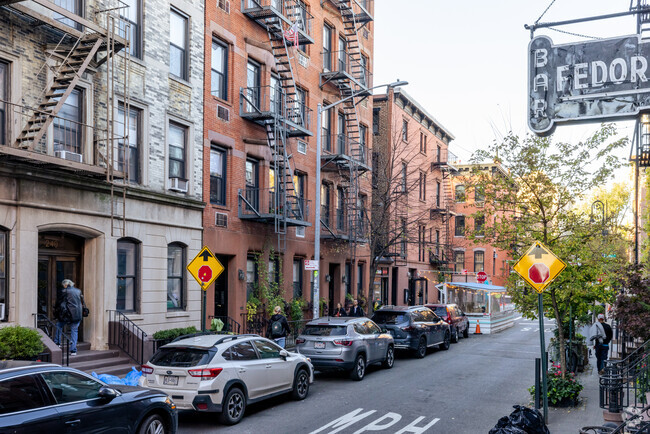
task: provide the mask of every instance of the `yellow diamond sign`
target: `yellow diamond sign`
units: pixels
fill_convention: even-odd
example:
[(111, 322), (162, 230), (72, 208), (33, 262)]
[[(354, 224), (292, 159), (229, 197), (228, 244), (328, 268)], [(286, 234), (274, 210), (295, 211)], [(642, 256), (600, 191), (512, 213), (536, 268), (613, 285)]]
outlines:
[(539, 293), (542, 293), (547, 286), (566, 268), (566, 264), (540, 242), (535, 242), (529, 249), (517, 262), (513, 267), (516, 272)]
[(187, 269), (190, 274), (195, 278), (202, 288), (205, 291), (209, 285), (213, 283), (216, 278), (223, 272), (224, 268), (218, 259), (214, 255), (207, 246), (204, 246), (200, 253), (188, 264)]

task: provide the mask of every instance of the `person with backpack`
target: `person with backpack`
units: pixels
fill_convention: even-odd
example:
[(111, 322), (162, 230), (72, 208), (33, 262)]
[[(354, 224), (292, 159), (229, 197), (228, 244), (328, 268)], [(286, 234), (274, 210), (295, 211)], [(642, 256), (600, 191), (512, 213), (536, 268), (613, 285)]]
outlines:
[(595, 350), (597, 361), (597, 369), (600, 375), (604, 375), (604, 365), (608, 357), (609, 347), (609, 343), (613, 337), (613, 333), (610, 325), (606, 323), (604, 314), (599, 314), (597, 317), (597, 322), (594, 323), (590, 331), (591, 335), (590, 340), (591, 340)]
[(66, 324), (70, 324), (71, 331), (70, 334), (70, 355), (74, 357), (77, 353), (78, 329), (84, 314), (87, 310), (83, 296), (80, 289), (76, 288), (71, 280), (65, 278), (62, 283), (63, 288), (56, 303), (55, 314), (57, 318), (55, 339), (54, 340), (55, 344), (60, 345), (62, 332)]
[(288, 322), (286, 317), (281, 314), (282, 310), (280, 306), (276, 306), (274, 309), (274, 315), (271, 316), (268, 327), (267, 334), (268, 337), (276, 342), (280, 347), (285, 348), (286, 342), (286, 337), (290, 330)]

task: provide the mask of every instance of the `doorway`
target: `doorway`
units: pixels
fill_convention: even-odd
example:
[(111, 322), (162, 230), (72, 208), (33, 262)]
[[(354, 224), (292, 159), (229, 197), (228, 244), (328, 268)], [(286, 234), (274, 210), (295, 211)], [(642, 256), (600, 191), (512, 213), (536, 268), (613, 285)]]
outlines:
[(214, 317), (224, 319), (228, 316), (228, 265), (229, 257), (222, 255), (215, 255), (224, 268), (223, 272), (218, 277), (215, 281), (214, 288)]
[(339, 264), (335, 263), (329, 263), (329, 280), (328, 284), (329, 290), (329, 315), (335, 310), (336, 303), (340, 302), (340, 289), (339, 284), (340, 280), (339, 273)]

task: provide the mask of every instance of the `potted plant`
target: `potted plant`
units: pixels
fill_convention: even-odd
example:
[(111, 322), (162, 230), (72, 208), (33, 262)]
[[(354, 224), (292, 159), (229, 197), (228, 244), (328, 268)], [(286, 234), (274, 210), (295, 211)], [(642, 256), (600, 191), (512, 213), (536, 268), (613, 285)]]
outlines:
[(41, 354), (45, 348), (41, 340), (41, 336), (38, 331), (30, 328), (15, 325), (0, 328), (0, 360), (6, 359), (23, 360), (37, 360), (39, 354)]
[[(560, 364), (553, 364), (548, 372), (547, 379), (547, 394), (549, 403), (554, 406), (559, 407), (575, 406), (577, 404), (579, 395), (583, 387), (575, 378), (575, 374), (567, 372), (563, 378), (561, 374)], [(533, 398), (535, 395), (535, 385), (528, 389)]]

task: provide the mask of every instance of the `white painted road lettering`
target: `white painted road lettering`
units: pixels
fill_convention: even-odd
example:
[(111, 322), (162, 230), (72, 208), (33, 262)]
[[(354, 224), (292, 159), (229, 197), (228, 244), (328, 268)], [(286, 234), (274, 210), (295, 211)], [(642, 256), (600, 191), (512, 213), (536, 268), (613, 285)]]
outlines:
[[(343, 430), (375, 413), (377, 410), (371, 410), (364, 413), (361, 407), (349, 413), (342, 416), (310, 433), (315, 434), (325, 432), (328, 434), (334, 434)], [(402, 415), (392, 412), (388, 412), (371, 422), (357, 429), (353, 434), (360, 434), (366, 432), (373, 432), (384, 431), (399, 423), (402, 419)], [(423, 425), (425, 418), (424, 416), (419, 416), (413, 421), (398, 431), (394, 431), (395, 427), (389, 432), (395, 432), (399, 434), (413, 433), (418, 434), (424, 433), (439, 421), (439, 418), (435, 418), (427, 424)]]

